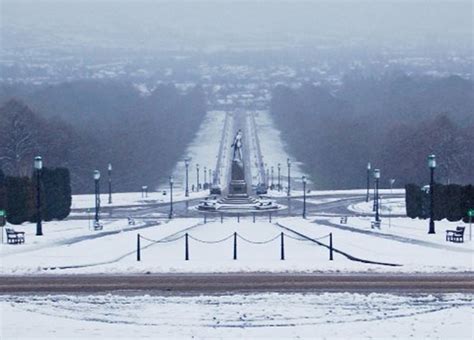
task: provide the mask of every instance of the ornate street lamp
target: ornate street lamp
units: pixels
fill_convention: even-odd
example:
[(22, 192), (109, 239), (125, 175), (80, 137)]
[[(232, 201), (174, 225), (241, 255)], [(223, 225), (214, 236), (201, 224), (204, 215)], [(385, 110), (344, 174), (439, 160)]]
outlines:
[(99, 183), (100, 177), (101, 175), (99, 170), (95, 170), (94, 173), (93, 177), (95, 182), (95, 219), (96, 225), (97, 225), (99, 221), (100, 201), (100, 190)]
[(173, 177), (171, 176), (169, 177), (170, 193), (170, 204), (169, 219), (172, 219), (173, 215), (173, 182), (174, 184)]
[(42, 219), (41, 196), (41, 177), (43, 165), (41, 156), (37, 156), (34, 160), (34, 166), (36, 174), (36, 202), (37, 214), (36, 218), (37, 218), (36, 232), (36, 236), (41, 236), (43, 235), (42, 230)]
[(185, 159), (185, 193), (185, 197), (189, 197), (189, 159)]
[(428, 165), (430, 169), (430, 216), (429, 229), (428, 234), (435, 234), (434, 212), (434, 171), (436, 167), (436, 158), (434, 154), (432, 154), (428, 156)]
[(380, 170), (378, 169), (374, 169), (375, 189), (375, 198), (374, 196), (375, 204), (375, 221), (378, 222), (380, 221), (379, 212), (379, 188)]
[(112, 169), (112, 165), (110, 162), (108, 165), (108, 191), (109, 189), (108, 203), (111, 204), (112, 202)]
[(197, 187), (196, 191), (199, 191), (200, 184), (199, 181), (199, 164), (196, 164), (196, 168), (197, 180)]
[(370, 161), (367, 165), (367, 189), (366, 198), (366, 202), (369, 202), (369, 198), (370, 182), (370, 176), (371, 168), (371, 164)]
[(287, 160), (288, 174), (287, 183), (288, 181), (287, 185), (288, 184), (287, 196), (290, 196), (291, 194), (291, 179), (290, 175), (291, 167), (291, 162), (289, 158)]
[(302, 177), (303, 189), (303, 217), (305, 220), (306, 216), (306, 185), (307, 183), (306, 176), (303, 175)]
[(279, 162), (277, 166), (278, 170), (278, 192), (282, 191), (281, 190), (281, 165)]

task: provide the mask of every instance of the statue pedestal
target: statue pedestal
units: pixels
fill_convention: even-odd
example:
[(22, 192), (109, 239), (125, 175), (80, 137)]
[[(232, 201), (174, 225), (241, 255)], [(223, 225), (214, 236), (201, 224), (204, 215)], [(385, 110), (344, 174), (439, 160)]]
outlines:
[(232, 163), (231, 176), (231, 181), (229, 187), (229, 193), (228, 197), (231, 198), (235, 197), (236, 198), (247, 198), (248, 196), (247, 189), (247, 185), (245, 179), (244, 167), (242, 162), (238, 160), (234, 160)]

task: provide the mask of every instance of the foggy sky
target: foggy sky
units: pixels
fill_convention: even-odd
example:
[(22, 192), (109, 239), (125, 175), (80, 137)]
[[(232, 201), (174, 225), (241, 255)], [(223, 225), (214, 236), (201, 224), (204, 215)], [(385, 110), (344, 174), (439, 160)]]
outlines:
[(48, 44), (69, 42), (71, 45), (85, 43), (101, 45), (105, 41), (124, 46), (142, 45), (151, 48), (177, 48), (187, 46), (204, 49), (223, 44), (248, 44), (273, 43), (310, 44), (325, 38), (346, 41), (362, 39), (372, 44), (395, 44), (412, 43), (448, 44), (471, 48), (473, 24), (471, 1), (314, 1), (307, 2), (257, 1), (252, 2), (240, 1), (175, 1), (171, 2), (146, 0), (2, 0), (2, 42), (5, 47), (15, 46), (22, 42)]

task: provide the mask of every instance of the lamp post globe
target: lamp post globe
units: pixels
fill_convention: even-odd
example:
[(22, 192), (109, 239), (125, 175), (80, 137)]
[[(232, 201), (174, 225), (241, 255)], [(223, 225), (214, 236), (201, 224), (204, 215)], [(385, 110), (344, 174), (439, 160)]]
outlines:
[(303, 189), (303, 217), (305, 220), (306, 216), (306, 187), (307, 181), (306, 176), (303, 175), (302, 177)]
[(40, 156), (36, 156), (34, 160), (34, 165), (36, 176), (36, 207), (37, 211), (36, 222), (36, 236), (41, 236), (43, 235), (42, 228), (42, 219), (41, 196), (41, 176), (43, 165), (42, 157)]
[(432, 154), (428, 156), (428, 166), (430, 170), (430, 214), (429, 229), (428, 234), (435, 234), (434, 210), (434, 172), (437, 165), (436, 162), (436, 158), (434, 154)]

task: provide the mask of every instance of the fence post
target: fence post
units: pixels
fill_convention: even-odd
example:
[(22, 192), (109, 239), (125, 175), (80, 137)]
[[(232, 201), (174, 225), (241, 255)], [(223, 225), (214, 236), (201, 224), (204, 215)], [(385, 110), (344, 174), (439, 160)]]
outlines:
[(285, 233), (281, 232), (281, 260), (285, 260), (284, 244), (284, 234)]
[(140, 240), (140, 235), (138, 232), (137, 237), (137, 261), (141, 261), (141, 257)]
[(189, 250), (188, 237), (188, 233), (185, 233), (185, 260), (188, 261), (189, 259)]
[(256, 217), (254, 212), (253, 214), (253, 223), (257, 222), (256, 221)]
[(222, 214), (221, 212), (220, 217), (221, 225), (223, 222), (223, 212)]
[(272, 223), (272, 214), (273, 213), (269, 212), (269, 223)]
[(208, 223), (207, 222), (207, 216), (204, 212), (204, 224)]
[(234, 260), (237, 260), (237, 234), (238, 233), (234, 232), (234, 242), (233, 257)]
[(240, 222), (240, 213), (237, 214), (237, 220), (239, 224)]
[(333, 259), (333, 244), (332, 233), (330, 233), (329, 236), (329, 260), (332, 261)]

